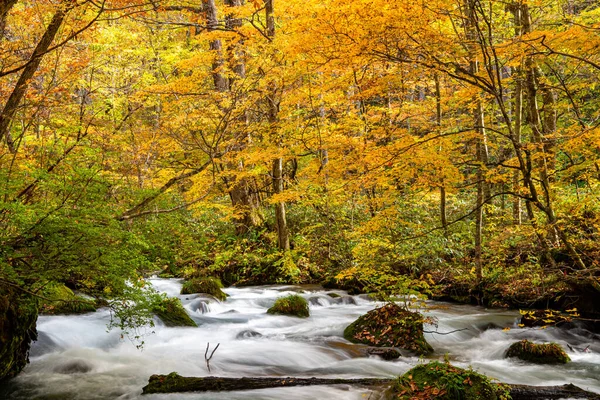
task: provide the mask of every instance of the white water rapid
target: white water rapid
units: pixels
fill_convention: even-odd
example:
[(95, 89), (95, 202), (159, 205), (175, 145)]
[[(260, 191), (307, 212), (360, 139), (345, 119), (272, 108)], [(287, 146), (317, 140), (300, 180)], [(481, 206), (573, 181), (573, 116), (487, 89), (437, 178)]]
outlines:
[[(179, 295), (181, 280), (152, 279), (153, 286), (171, 296), (178, 296), (199, 328), (166, 328), (159, 322), (145, 338), (142, 351), (116, 330), (107, 333), (108, 311), (104, 310), (80, 316), (41, 316), (38, 322), (39, 339), (32, 347), (31, 362), (21, 374), (0, 391), (0, 399), (31, 400), (183, 399), (235, 400), (240, 399), (375, 399), (378, 395), (365, 388), (338, 386), (297, 387), (226, 393), (196, 393), (141, 396), (141, 390), (151, 374), (166, 374), (175, 371), (184, 376), (224, 376), (369, 377), (392, 377), (402, 374), (420, 361), (416, 358), (403, 358), (393, 361), (384, 361), (377, 357), (365, 357), (360, 350), (362, 346), (348, 343), (342, 336), (344, 327), (378, 305), (364, 296), (349, 296), (341, 291), (333, 291), (343, 297), (333, 298), (325, 294), (331, 292), (315, 287), (273, 286), (224, 289), (229, 296), (225, 303), (197, 295)], [(436, 351), (432, 359), (440, 359), (447, 353), (454, 365), (470, 367), (504, 382), (534, 385), (550, 385), (571, 383), (600, 394), (600, 336), (581, 330), (562, 331), (557, 329), (520, 329), (515, 326), (518, 312), (490, 310), (471, 306), (432, 303), (434, 307), (425, 313), (438, 319), (438, 332), (466, 329), (448, 335), (426, 334), (426, 338)], [(511, 342), (525, 338), (541, 342), (554, 341), (564, 346), (572, 360), (570, 364), (557, 366), (530, 364), (502, 357)], [(298, 292), (310, 302), (311, 316), (306, 319), (268, 315), (266, 311), (278, 297)], [(207, 371), (204, 355), (208, 341), (212, 348), (220, 343)], [(508, 332), (489, 327), (513, 327)], [(436, 330), (434, 326), (426, 326), (425, 330)]]

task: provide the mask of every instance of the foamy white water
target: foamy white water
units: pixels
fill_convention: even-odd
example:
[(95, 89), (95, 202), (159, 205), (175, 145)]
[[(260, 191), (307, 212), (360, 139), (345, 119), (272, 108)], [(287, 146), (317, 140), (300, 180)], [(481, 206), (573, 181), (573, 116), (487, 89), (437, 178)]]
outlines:
[[(0, 393), (8, 399), (82, 399), (141, 399), (141, 389), (151, 374), (165, 374), (175, 371), (184, 376), (217, 376), (380, 377), (392, 377), (402, 374), (420, 361), (414, 356), (393, 361), (384, 361), (376, 357), (364, 357), (360, 351), (361, 346), (348, 343), (342, 336), (344, 328), (355, 319), (378, 305), (364, 296), (349, 296), (341, 291), (334, 291), (343, 297), (334, 299), (326, 295), (327, 291), (314, 287), (272, 286), (224, 289), (229, 296), (224, 303), (202, 295), (179, 295), (181, 280), (151, 279), (158, 290), (180, 298), (193, 319), (199, 324), (199, 328), (168, 328), (159, 323), (146, 333), (144, 348), (140, 350), (117, 331), (105, 331), (110, 317), (107, 309), (81, 316), (42, 316), (38, 323), (40, 338), (32, 347), (31, 364)], [(515, 328), (518, 313), (510, 311), (492, 311), (470, 306), (447, 305), (426, 312), (438, 320), (438, 332), (468, 328), (448, 335), (426, 334), (427, 338), (436, 351), (434, 359), (442, 358), (446, 352), (457, 366), (470, 366), (503, 382), (544, 385), (572, 383), (589, 390), (600, 392), (600, 337), (583, 330), (562, 331), (550, 328), (545, 330)], [(300, 387), (226, 393), (150, 395), (143, 399), (364, 399), (371, 395), (369, 388), (338, 386)], [(555, 341), (565, 346), (573, 362), (563, 366), (538, 366), (503, 358), (504, 351), (513, 341), (525, 338), (540, 342)], [(309, 301), (311, 316), (306, 319), (267, 315), (266, 310), (278, 297), (298, 292)], [(204, 358), (207, 343), (220, 345), (211, 362), (211, 374), (207, 370)], [(513, 330), (489, 329), (490, 323), (500, 327), (513, 326)], [(579, 351), (589, 346), (589, 352)]]

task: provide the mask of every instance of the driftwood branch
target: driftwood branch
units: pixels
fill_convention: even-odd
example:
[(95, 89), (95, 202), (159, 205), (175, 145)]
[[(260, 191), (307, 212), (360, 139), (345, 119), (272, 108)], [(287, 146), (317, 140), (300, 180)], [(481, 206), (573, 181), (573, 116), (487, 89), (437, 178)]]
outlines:
[(214, 354), (220, 345), (220, 343), (218, 343), (211, 353), (209, 357), (208, 358), (208, 353), (210, 346), (210, 342), (208, 342), (207, 345), (204, 357), (205, 357), (206, 364), (209, 374), (211, 371), (210, 366), (210, 362)]
[[(320, 385), (336, 385), (340, 384), (366, 386), (390, 386), (395, 379), (366, 378), (344, 379), (320, 378), (268, 377), (249, 377), (235, 378), (213, 377), (182, 377), (175, 373), (167, 375), (152, 375), (147, 386), (143, 387), (143, 394), (162, 393), (191, 392), (232, 391), (299, 386)], [(574, 385), (570, 384), (559, 386), (536, 386), (508, 384), (512, 400), (529, 400), (550, 399), (571, 398), (600, 400), (600, 395), (582, 389)]]

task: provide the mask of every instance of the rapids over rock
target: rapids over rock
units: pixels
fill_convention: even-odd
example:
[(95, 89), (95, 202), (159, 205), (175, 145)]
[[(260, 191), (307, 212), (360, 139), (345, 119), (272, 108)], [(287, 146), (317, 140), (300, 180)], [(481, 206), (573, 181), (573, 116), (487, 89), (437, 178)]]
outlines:
[[(142, 328), (144, 344), (141, 350), (117, 330), (107, 331), (110, 314), (105, 308), (85, 315), (63, 316), (41, 316), (38, 322), (39, 339), (32, 346), (29, 364), (21, 374), (0, 389), (0, 399), (31, 400), (183, 399), (235, 400), (240, 399), (353, 399), (378, 398), (381, 388), (350, 387), (345, 385), (296, 387), (222, 393), (181, 393), (162, 395), (141, 395), (141, 390), (151, 374), (167, 374), (174, 371), (184, 376), (262, 377), (279, 376), (336, 378), (392, 378), (402, 374), (421, 361), (418, 357), (405, 357), (392, 361), (366, 355), (365, 346), (347, 342), (343, 337), (344, 328), (357, 318), (380, 304), (363, 295), (350, 296), (342, 291), (335, 291), (340, 297), (329, 296), (332, 291), (315, 286), (266, 286), (223, 289), (230, 296), (223, 302), (201, 295), (179, 295), (182, 280), (152, 278), (151, 283), (160, 291), (180, 298), (184, 306), (199, 327), (167, 328), (158, 319), (154, 328)], [(446, 353), (453, 365), (472, 368), (502, 382), (534, 385), (557, 385), (572, 383), (586, 390), (600, 393), (600, 336), (582, 329), (562, 330), (556, 328), (538, 329), (517, 328), (518, 312), (428, 301), (428, 310), (420, 310), (437, 321), (437, 327), (427, 324), (424, 330), (450, 334), (424, 334), (436, 352), (425, 359), (442, 359)], [(573, 362), (565, 365), (535, 365), (503, 357), (510, 343), (523, 339), (541, 342), (555, 341), (564, 347)], [(310, 302), (310, 317), (304, 319), (265, 313), (278, 297), (298, 293)], [(208, 343), (220, 345), (210, 362), (211, 372), (207, 370), (204, 355)]]

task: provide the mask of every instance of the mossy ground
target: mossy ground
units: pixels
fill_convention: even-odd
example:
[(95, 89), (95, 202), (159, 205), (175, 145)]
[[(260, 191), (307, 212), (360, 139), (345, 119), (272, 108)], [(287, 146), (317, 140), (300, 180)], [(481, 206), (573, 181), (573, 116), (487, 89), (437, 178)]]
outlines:
[(44, 300), (40, 306), (40, 313), (53, 315), (60, 314), (78, 314), (96, 311), (97, 307), (96, 301), (84, 298), (84, 297), (75, 295), (70, 289), (63, 285), (57, 285), (59, 284), (44, 288), (43, 295), (48, 301)]
[(183, 307), (179, 299), (175, 298), (167, 298), (162, 300), (159, 304), (156, 304), (153, 308), (154, 313), (161, 319), (166, 326), (171, 327), (186, 326), (197, 327), (197, 324), (192, 320)]
[(516, 357), (522, 360), (539, 364), (563, 364), (568, 363), (570, 359), (561, 346), (555, 343), (540, 344), (536, 344), (527, 340), (523, 340), (514, 343), (510, 346), (505, 355), (507, 357)]
[(225, 300), (227, 296), (222, 290), (223, 286), (221, 282), (218, 278), (210, 277), (204, 277), (200, 278), (195, 278), (184, 282), (181, 290), (181, 294), (185, 294), (204, 293), (209, 294), (221, 301)]
[(277, 299), (273, 306), (267, 310), (267, 313), (272, 314), (288, 315), (293, 316), (304, 318), (309, 317), (309, 309), (308, 302), (302, 297), (298, 295), (292, 295)]
[(393, 303), (389, 303), (383, 307), (370, 311), (356, 320), (344, 330), (344, 337), (348, 340), (355, 343), (361, 343), (373, 346), (384, 347), (397, 347), (412, 351), (418, 354), (428, 354), (433, 352), (433, 348), (428, 344), (423, 335), (423, 318), (421, 314), (409, 311)]
[(430, 399), (453, 400), (500, 400), (509, 398), (508, 390), (501, 385), (494, 383), (487, 377), (469, 369), (467, 370), (455, 367), (448, 363), (442, 363), (436, 361), (414, 367), (397, 380), (393, 388), (393, 397), (397, 399), (421, 399), (426, 400)]

